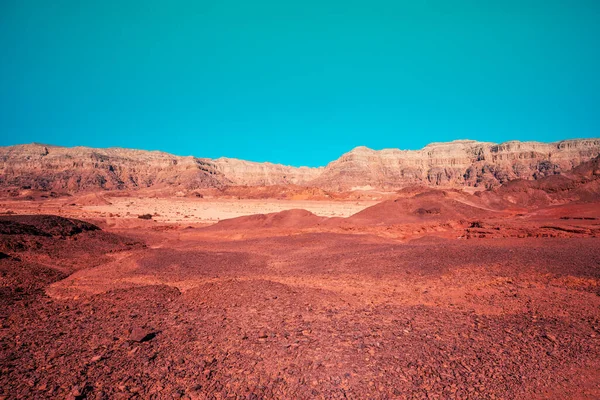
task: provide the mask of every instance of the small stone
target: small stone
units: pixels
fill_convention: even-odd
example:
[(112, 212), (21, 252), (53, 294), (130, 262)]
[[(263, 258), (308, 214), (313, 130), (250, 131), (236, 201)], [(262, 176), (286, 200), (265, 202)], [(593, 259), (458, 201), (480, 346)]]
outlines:
[(82, 394), (83, 393), (82, 386), (76, 385), (78, 386), (74, 386), (71, 391), (71, 395), (75, 397), (80, 397)]
[(156, 333), (151, 331), (147, 330), (137, 327), (136, 327), (131, 330), (131, 332), (129, 338), (129, 340), (136, 342), (145, 342), (153, 339), (156, 335)]
[(557, 340), (556, 336), (553, 335), (549, 333), (546, 333), (544, 337), (552, 342), (556, 342)]

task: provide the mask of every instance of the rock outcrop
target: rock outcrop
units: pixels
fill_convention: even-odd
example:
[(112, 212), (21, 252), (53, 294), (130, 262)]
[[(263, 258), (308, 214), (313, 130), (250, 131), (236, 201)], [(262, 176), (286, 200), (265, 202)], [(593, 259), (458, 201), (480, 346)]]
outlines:
[(248, 186), (297, 185), (301, 185), (309, 181), (317, 178), (324, 168), (294, 167), (281, 165), (279, 164), (251, 162), (237, 159), (227, 158), (220, 158), (215, 160), (203, 160), (213, 164), (216, 170), (228, 179), (233, 185)]
[(514, 179), (534, 180), (567, 171), (600, 155), (600, 139), (579, 139), (553, 143), (521, 142), (514, 141), (498, 144), (465, 140), (443, 143), (433, 143), (420, 150), (383, 149), (378, 151), (359, 146), (322, 168), (294, 167), (268, 163), (259, 163), (227, 158), (213, 159), (177, 156), (162, 152), (114, 148), (98, 149), (79, 147), (69, 148), (37, 144), (19, 145), (0, 148), (0, 187), (66, 192), (102, 189), (172, 188), (178, 190), (189, 190), (235, 186), (299, 185), (333, 191), (347, 191), (357, 189), (395, 190), (412, 185), (423, 185), (431, 187), (494, 187)]
[(533, 208), (573, 203), (591, 203), (600, 201), (600, 155), (593, 159), (582, 163), (573, 169), (557, 175), (550, 175), (534, 180), (517, 179), (512, 180), (501, 186), (492, 190), (479, 192), (475, 194), (491, 207), (498, 206), (509, 207), (514, 204), (522, 207)]
[(106, 149), (97, 149), (81, 147), (69, 148), (34, 144), (5, 147), (0, 150), (0, 186), (15, 186), (40, 190), (68, 191), (72, 192), (93, 189), (132, 189), (164, 185), (181, 186), (190, 189), (220, 186), (228, 183), (227, 179), (217, 170), (213, 164), (193, 157), (180, 157), (161, 152), (134, 150), (116, 148)]
[(600, 153), (600, 139), (588, 139), (584, 140), (568, 140), (554, 143), (522, 142), (515, 141), (498, 144), (464, 140), (445, 143), (433, 143), (420, 150), (413, 151), (409, 150), (388, 149), (377, 151), (362, 147), (358, 147), (328, 165), (312, 185), (332, 190), (349, 190), (366, 186), (382, 189), (394, 189), (417, 184), (448, 187), (467, 186), (493, 187), (513, 179), (535, 179), (569, 170), (583, 162), (588, 161)]

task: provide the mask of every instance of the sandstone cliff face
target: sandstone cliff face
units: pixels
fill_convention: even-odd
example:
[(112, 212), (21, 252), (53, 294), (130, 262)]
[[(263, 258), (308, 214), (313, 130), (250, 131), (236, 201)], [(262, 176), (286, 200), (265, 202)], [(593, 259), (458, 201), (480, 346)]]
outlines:
[(241, 186), (298, 185), (316, 187), (332, 191), (341, 191), (364, 188), (394, 190), (411, 185), (455, 187), (467, 186), (494, 187), (513, 179), (537, 179), (566, 171), (600, 154), (600, 139), (566, 140), (554, 143), (510, 142), (498, 144), (465, 140), (445, 143), (433, 143), (418, 151), (389, 149), (377, 151), (362, 147), (358, 147), (322, 168), (292, 167), (268, 163), (259, 163), (227, 158), (213, 159), (175, 156), (167, 153), (114, 148), (108, 149), (95, 149), (82, 147), (68, 148), (35, 144), (0, 147), (0, 186), (72, 192), (97, 189), (127, 189), (167, 187), (188, 190), (212, 187)]
[(300, 185), (317, 178), (324, 168), (292, 167), (278, 164), (249, 162), (243, 160), (227, 158), (220, 158), (215, 160), (204, 159), (204, 161), (215, 166), (216, 169), (235, 185), (260, 186), (285, 185), (291, 184)]
[(507, 208), (513, 206), (525, 207), (529, 209), (571, 203), (592, 203), (600, 201), (600, 155), (591, 160), (582, 163), (576, 167), (564, 173), (548, 176), (533, 180), (515, 179), (497, 188), (491, 190), (478, 192), (476, 196), (489, 208)]
[(429, 186), (478, 186), (493, 187), (515, 178), (528, 179), (536, 179), (568, 170), (600, 154), (600, 139), (588, 139), (586, 140), (570, 140), (553, 143), (523, 142), (516, 141), (497, 144), (464, 140), (445, 143), (433, 143), (420, 150), (406, 151), (395, 149), (388, 149), (377, 151), (362, 147), (358, 147), (329, 164), (318, 178), (309, 184), (332, 190), (347, 190), (364, 186), (383, 189), (397, 189), (408, 185), (421, 184)]
[(132, 189), (164, 185), (179, 186), (189, 189), (220, 186), (228, 182), (212, 164), (193, 157), (178, 157), (166, 153), (123, 149), (94, 149), (81, 147), (69, 148), (32, 144), (0, 148), (0, 186), (15, 186), (43, 190), (56, 190), (77, 191), (91, 189)]

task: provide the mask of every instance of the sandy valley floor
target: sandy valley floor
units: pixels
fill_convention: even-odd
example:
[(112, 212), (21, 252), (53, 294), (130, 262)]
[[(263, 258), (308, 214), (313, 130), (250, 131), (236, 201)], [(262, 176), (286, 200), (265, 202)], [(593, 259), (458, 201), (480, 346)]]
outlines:
[(267, 199), (263, 200), (245, 199), (236, 200), (232, 199), (205, 199), (173, 197), (169, 198), (158, 198), (85, 196), (82, 198), (64, 198), (48, 200), (43, 202), (35, 201), (20, 201), (0, 200), (0, 213), (15, 209), (24, 210), (30, 210), (37, 213), (52, 213), (60, 210), (61, 215), (72, 215), (80, 218), (103, 219), (134, 219), (143, 214), (152, 214), (155, 221), (162, 223), (213, 223), (220, 220), (255, 214), (263, 214), (295, 209), (305, 209), (319, 216), (332, 217), (347, 217), (377, 203), (377, 201), (339, 201), (287, 200)]
[[(101, 198), (91, 197), (50, 199), (46, 201), (0, 201), (0, 303), (0, 399), (351, 399), (600, 399), (600, 208), (593, 204), (549, 208), (525, 214), (491, 212), (435, 193), (376, 205), (354, 217), (326, 219), (320, 216), (348, 216), (370, 205), (366, 202), (251, 200)], [(216, 218), (306, 208), (318, 215), (298, 210), (246, 217), (210, 224)], [(144, 213), (158, 214), (151, 221), (136, 218)], [(61, 217), (92, 221), (94, 225)]]

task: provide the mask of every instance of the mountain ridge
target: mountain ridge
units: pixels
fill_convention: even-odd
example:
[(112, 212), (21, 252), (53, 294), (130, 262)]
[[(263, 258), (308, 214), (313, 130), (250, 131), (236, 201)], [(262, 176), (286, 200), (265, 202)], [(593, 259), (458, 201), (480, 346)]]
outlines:
[(191, 156), (178, 156), (157, 150), (151, 151), (114, 147), (110, 148), (66, 147), (38, 143), (0, 147), (0, 188), (16, 187), (44, 190), (59, 190), (73, 192), (97, 189), (116, 190), (155, 187), (174, 187), (186, 190), (232, 186), (249, 186), (296, 185), (320, 188), (331, 191), (346, 191), (360, 189), (395, 190), (411, 185), (420, 184), (432, 187), (494, 187), (513, 179), (535, 179), (564, 172), (600, 155), (600, 138), (586, 139), (569, 139), (551, 143), (510, 141), (501, 144), (468, 140), (431, 143), (418, 150), (403, 150), (394, 148), (375, 150), (359, 145), (323, 167), (296, 167), (267, 162), (262, 163), (226, 157), (214, 159)]

